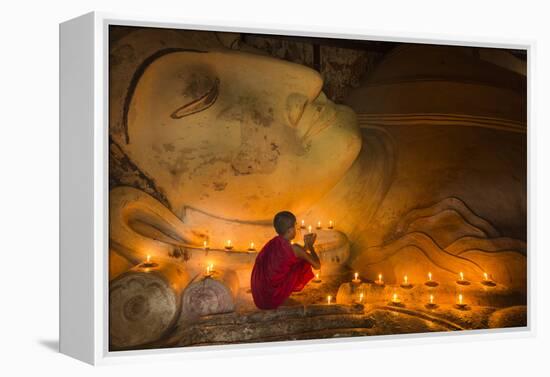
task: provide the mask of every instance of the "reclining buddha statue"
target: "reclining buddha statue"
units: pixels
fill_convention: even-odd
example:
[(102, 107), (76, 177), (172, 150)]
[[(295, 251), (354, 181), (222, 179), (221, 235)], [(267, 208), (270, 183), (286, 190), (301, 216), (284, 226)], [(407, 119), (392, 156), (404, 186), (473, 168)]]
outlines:
[[(110, 197), (110, 228), (112, 277), (149, 256), (178, 260), (193, 273), (201, 272), (210, 261), (238, 273), (240, 286), (247, 287), (257, 248), (273, 236), (271, 220), (276, 212), (287, 209), (315, 228), (321, 220), (318, 240), (323, 268), (328, 275), (349, 267), (372, 280), (381, 272), (388, 282), (398, 282), (403, 274), (422, 281), (429, 270), (443, 281), (454, 281), (460, 272), (475, 278), (489, 272), (495, 281), (524, 291), (526, 283), (526, 136), (524, 75), (483, 59), (474, 48), (410, 45), (395, 48), (343, 101), (346, 105), (336, 104), (324, 95), (322, 75), (308, 67), (269, 56), (264, 52), (216, 38), (215, 34), (156, 29), (138, 29), (117, 39), (111, 46), (110, 91), (111, 190)], [(335, 229), (325, 228), (330, 219)]]

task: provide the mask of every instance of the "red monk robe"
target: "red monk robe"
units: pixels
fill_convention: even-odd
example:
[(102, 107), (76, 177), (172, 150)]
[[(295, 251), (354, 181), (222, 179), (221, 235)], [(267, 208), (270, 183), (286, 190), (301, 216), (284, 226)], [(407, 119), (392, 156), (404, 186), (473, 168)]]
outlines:
[(254, 301), (257, 307), (261, 309), (274, 309), (281, 305), (291, 294), (292, 292), (301, 291), (305, 286), (314, 276), (311, 266), (308, 262), (295, 256), (290, 242), (282, 236), (278, 235), (269, 241), (262, 249), (258, 255), (255, 262), (251, 277), (251, 288)]

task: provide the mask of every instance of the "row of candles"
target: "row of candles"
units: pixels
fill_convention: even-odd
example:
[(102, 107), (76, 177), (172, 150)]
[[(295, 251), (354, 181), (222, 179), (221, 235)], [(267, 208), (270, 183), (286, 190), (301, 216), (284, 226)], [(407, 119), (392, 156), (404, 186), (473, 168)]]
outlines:
[[(232, 241), (229, 239), (227, 239), (223, 247), (227, 250), (231, 250), (233, 249), (233, 245)], [(249, 246), (248, 251), (256, 251), (255, 245), (254, 242), (250, 242)], [(203, 248), (206, 250), (210, 249), (208, 243), (205, 239), (205, 241), (203, 241)], [(328, 229), (334, 229), (334, 223), (331, 219), (328, 224)], [(316, 227), (317, 231), (318, 230), (322, 229), (322, 222), (318, 220)], [(301, 222), (300, 228), (302, 229), (306, 229), (305, 222), (303, 219)], [(313, 228), (312, 225), (307, 225), (308, 233), (312, 233)]]
[[(486, 286), (492, 287), (496, 286), (496, 284), (485, 271), (483, 274), (483, 279), (481, 283)], [(459, 309), (463, 309), (467, 307), (467, 305), (464, 301), (464, 297), (461, 292), (457, 297), (456, 305)], [(434, 280), (431, 272), (428, 272), (428, 279), (424, 284), (430, 287), (435, 287), (440, 284)], [(459, 279), (455, 282), (460, 285), (470, 285), (470, 281), (466, 280), (463, 271), (458, 274)], [(399, 285), (403, 288), (412, 288), (412, 284), (410, 283), (407, 275), (404, 275), (402, 283)], [(428, 302), (425, 307), (432, 308), (438, 307), (437, 306), (434, 301), (434, 295), (430, 293)], [(394, 305), (400, 305), (401, 301), (398, 295), (394, 292), (391, 298), (391, 303)], [(382, 274), (378, 274), (378, 279), (373, 283), (378, 286), (383, 286), (385, 285)], [(357, 285), (362, 283), (362, 281), (359, 277), (359, 275), (356, 271), (352, 280), (352, 283)], [(364, 298), (364, 294), (362, 291), (359, 295), (358, 303), (362, 303)], [(327, 295), (327, 304), (331, 304), (333, 299), (332, 295)], [(319, 273), (316, 273), (314, 282), (320, 282)]]

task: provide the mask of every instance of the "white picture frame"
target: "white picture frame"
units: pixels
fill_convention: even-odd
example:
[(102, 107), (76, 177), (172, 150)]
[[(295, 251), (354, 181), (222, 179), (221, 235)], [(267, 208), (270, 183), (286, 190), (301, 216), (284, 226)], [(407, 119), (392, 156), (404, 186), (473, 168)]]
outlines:
[[(207, 30), (318, 37), (338, 38), (518, 49), (526, 49), (528, 58), (528, 106), (527, 110), (528, 134), (528, 191), (531, 192), (532, 148), (534, 135), (531, 104), (534, 41), (526, 40), (464, 39), (460, 37), (382, 32), (339, 28), (323, 29), (282, 25), (258, 25), (253, 23), (215, 22), (169, 18), (147, 18), (128, 15), (92, 12), (60, 24), (60, 352), (91, 364), (105, 364), (150, 359), (171, 359), (217, 357), (238, 354), (257, 354), (291, 352), (323, 348), (346, 349), (360, 347), (377, 347), (398, 341), (419, 343), (428, 342), (468, 341), (482, 337), (502, 338), (533, 336), (535, 332), (535, 272), (533, 267), (536, 256), (532, 247), (530, 227), (528, 227), (528, 327), (518, 329), (472, 330), (465, 332), (380, 336), (235, 345), (110, 352), (108, 346), (108, 107), (108, 25), (154, 27), (199, 30)], [(528, 200), (528, 219), (533, 218), (530, 194)]]

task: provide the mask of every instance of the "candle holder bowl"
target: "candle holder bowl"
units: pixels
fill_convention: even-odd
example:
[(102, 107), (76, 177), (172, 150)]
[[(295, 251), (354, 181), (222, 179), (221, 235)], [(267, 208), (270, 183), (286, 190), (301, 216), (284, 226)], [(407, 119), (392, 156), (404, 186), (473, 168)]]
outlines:
[(427, 281), (424, 284), (429, 287), (436, 287), (440, 284), (438, 282), (431, 280)]
[(402, 283), (401, 282), (400, 287), (406, 289), (411, 289), (413, 286), (413, 284), (409, 283)]
[(393, 300), (389, 302), (389, 305), (395, 307), (403, 307), (405, 306), (404, 303), (399, 300), (400, 301), (393, 301)]
[(456, 283), (460, 285), (464, 285), (466, 286), (472, 284), (469, 281), (465, 280), (457, 280)]
[(141, 268), (148, 268), (146, 269), (158, 267), (158, 263), (154, 262), (143, 262), (138, 265), (140, 269)]
[(426, 308), (431, 310), (434, 309), (438, 308), (440, 306), (434, 303), (426, 303), (425, 306)]
[(462, 311), (466, 311), (471, 309), (469, 307), (468, 304), (464, 303), (460, 304), (461, 303), (457, 303), (456, 305), (455, 303), (455, 308), (460, 310)]
[(489, 287), (495, 287), (497, 285), (494, 281), (490, 280), (485, 280), (480, 283), (483, 285)]
[(233, 246), (227, 246), (226, 244), (225, 249), (226, 250), (228, 250), (229, 251), (233, 249)]

